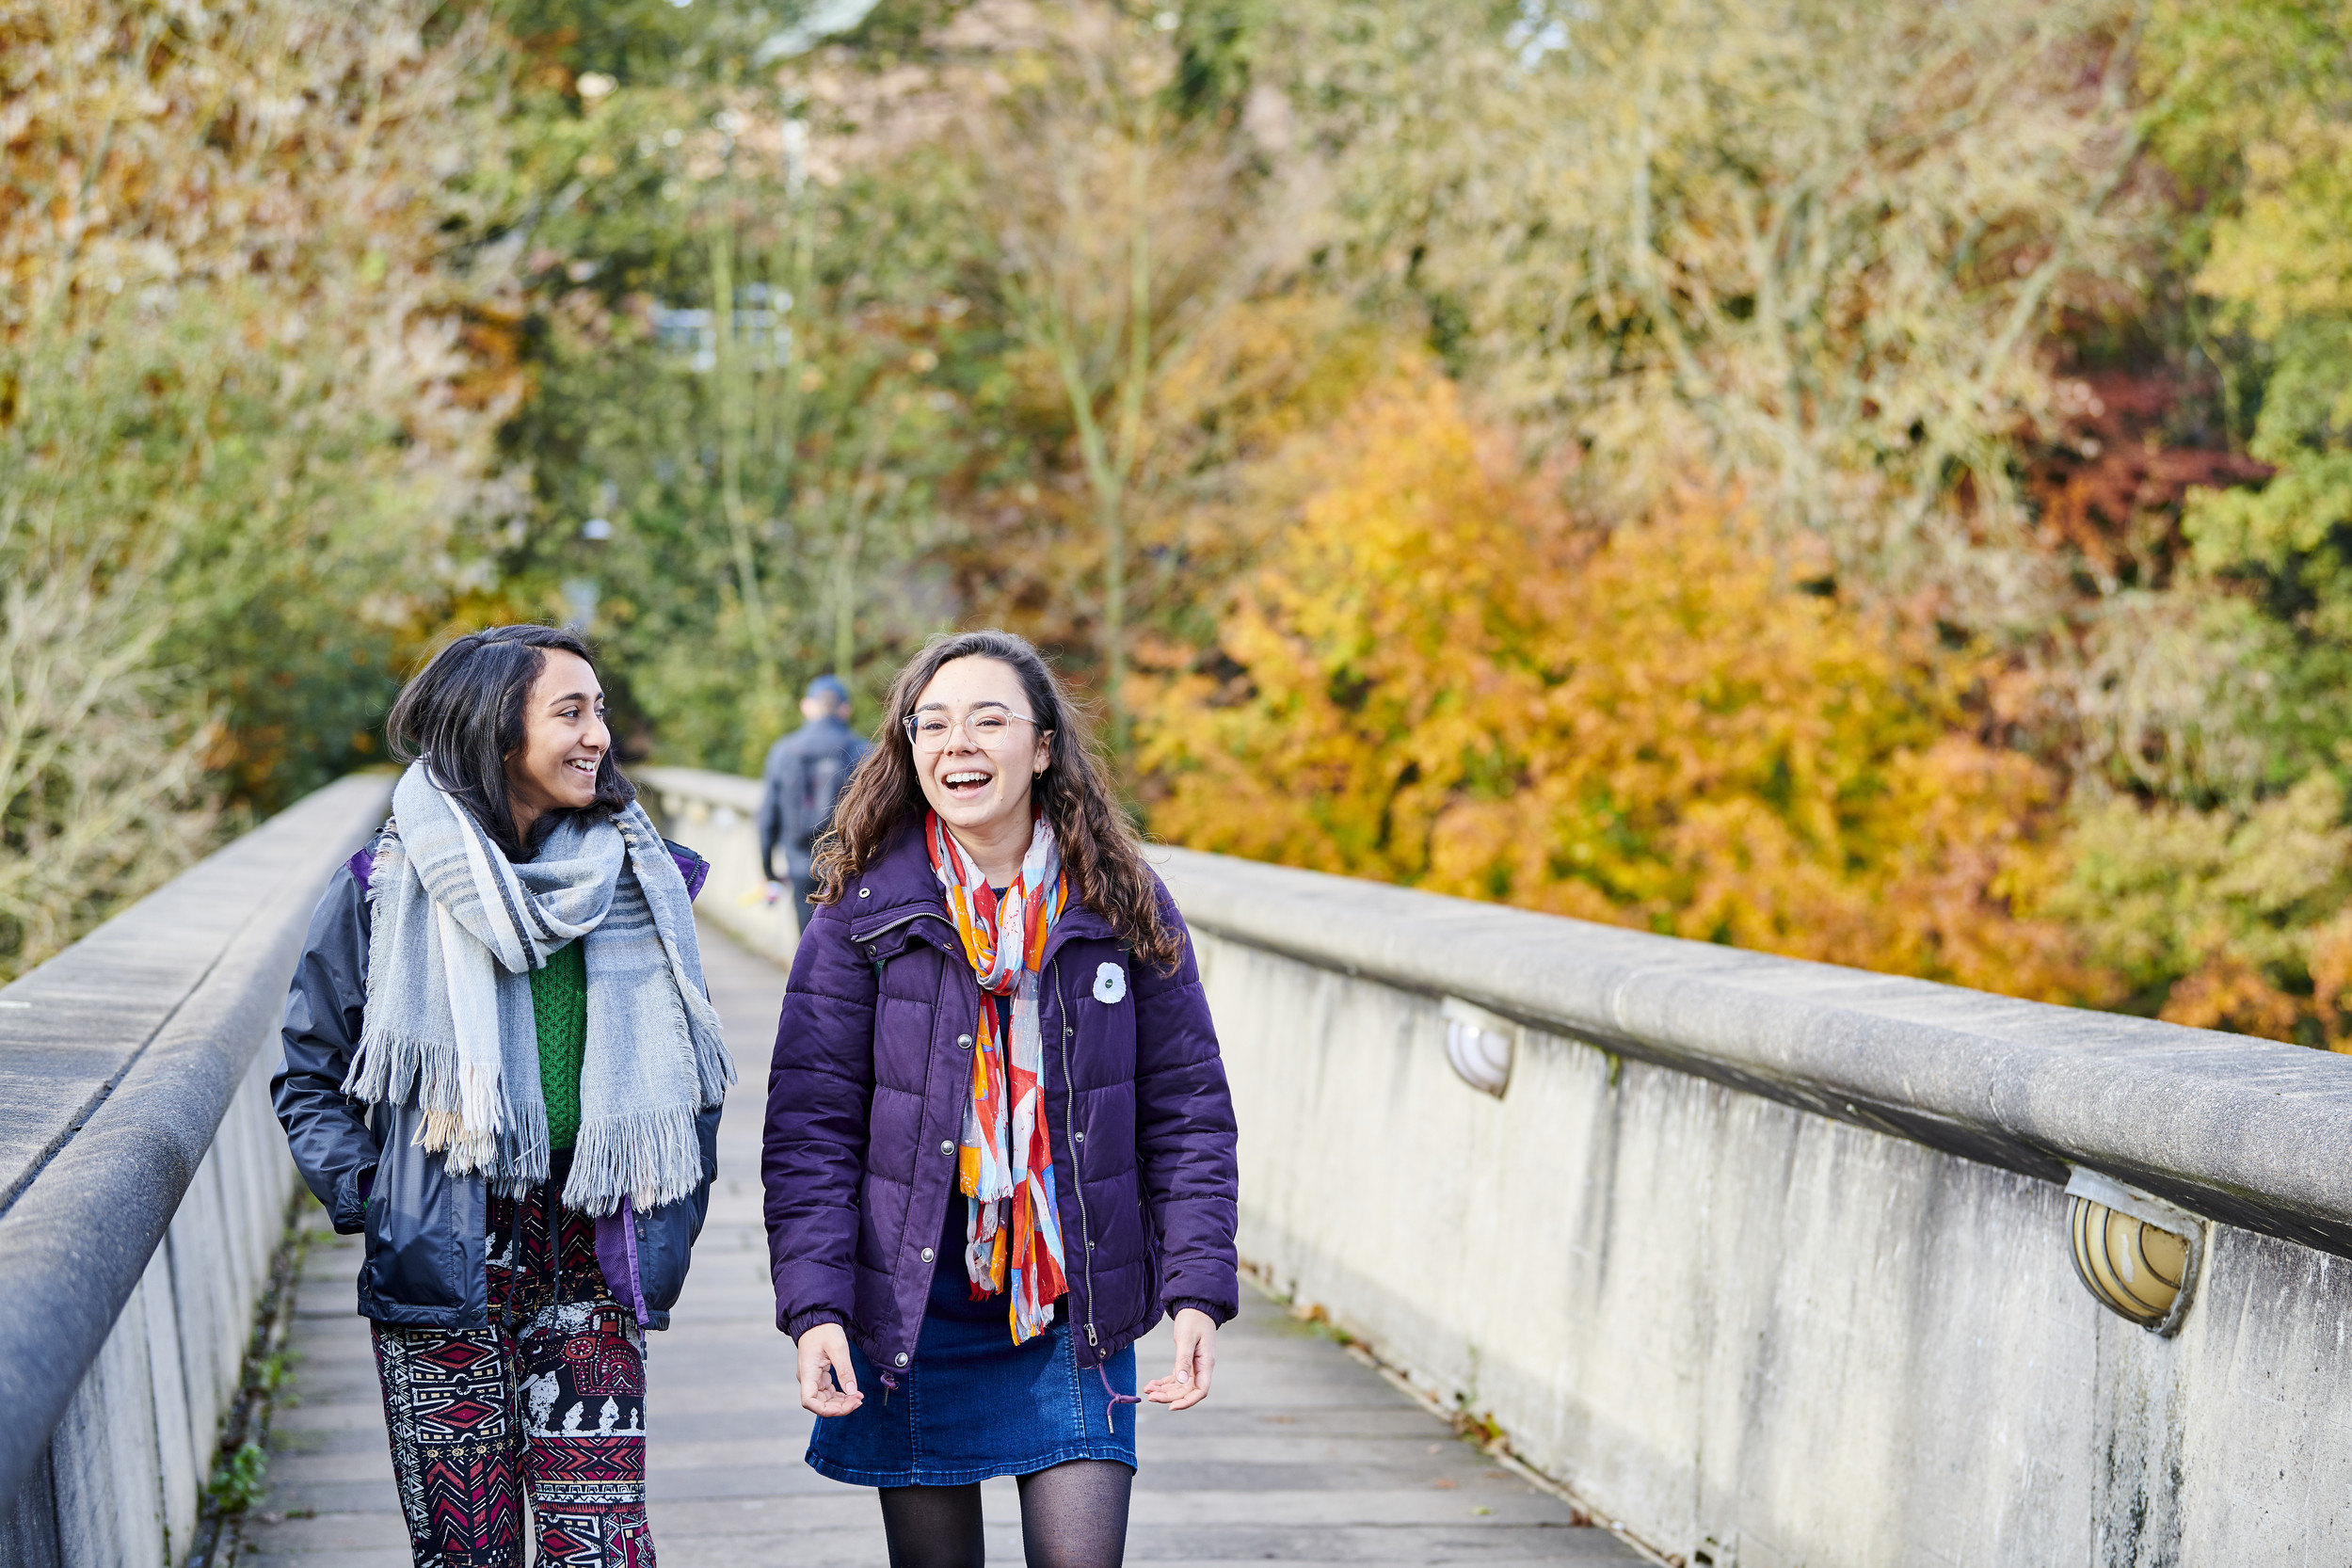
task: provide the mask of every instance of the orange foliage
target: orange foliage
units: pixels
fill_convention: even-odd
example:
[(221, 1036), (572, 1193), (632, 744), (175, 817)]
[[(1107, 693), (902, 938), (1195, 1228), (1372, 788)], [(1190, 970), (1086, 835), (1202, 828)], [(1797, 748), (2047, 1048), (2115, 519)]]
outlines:
[(2346, 912), (2327, 924), (2314, 936), (2308, 968), (2314, 985), (2311, 1010), (2320, 1022), (2324, 1043), (2332, 1050), (2352, 1051), (2352, 1029), (2347, 1029), (2347, 1003), (2352, 1003), (2352, 912)]
[(2029, 915), (2052, 877), (2056, 780), (2032, 760), (1959, 733), (1954, 673), (1926, 654), (1902, 651), (1892, 629), (1800, 584), (1735, 504), (1686, 494), (1645, 523), (1607, 535), (1576, 526), (1505, 445), (1474, 428), (1449, 382), (1412, 367), (1370, 391), (1334, 428), (1295, 442), (1289, 463), (1304, 501), (1267, 563), (1240, 592), (1218, 635), (1226, 675), (1175, 672), (1141, 683), (1142, 764), (1155, 776), (1154, 827), (1175, 841), (1678, 935), (2046, 998), (2077, 998), (2090, 986), (2063, 928)]
[(2255, 966), (2233, 954), (2223, 954), (2172, 985), (2159, 1016), (2165, 1020), (2193, 1028), (2224, 1030), (2280, 1041), (2292, 1041), (2306, 1010), (2296, 998), (2276, 986)]

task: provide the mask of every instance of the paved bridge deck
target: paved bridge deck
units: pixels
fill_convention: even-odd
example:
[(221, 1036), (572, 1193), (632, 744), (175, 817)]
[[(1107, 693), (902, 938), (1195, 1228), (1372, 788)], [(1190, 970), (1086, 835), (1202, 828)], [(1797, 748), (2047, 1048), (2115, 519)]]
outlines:
[[(1222, 1335), (1215, 1391), (1204, 1405), (1182, 1414), (1144, 1406), (1128, 1560), (1157, 1565), (1229, 1562), (1596, 1564), (1644, 1560), (1608, 1530), (1577, 1526), (1571, 1507), (1498, 1465), (1336, 1344), (1245, 1289), (1244, 1315)], [(774, 1329), (757, 1176), (759, 1114), (781, 977), (709, 927), (703, 940), (709, 981), (744, 1075), (721, 1128), (719, 1180), (689, 1284), (669, 1332), (652, 1336), (648, 1406), (650, 1512), (664, 1568), (862, 1568), (886, 1562), (876, 1507), (868, 1491), (821, 1479), (801, 1462), (809, 1421), (793, 1390), (791, 1345)], [(395, 1499), (366, 1325), (352, 1313), (358, 1240), (327, 1235), (322, 1225), (310, 1250), (297, 1301), (291, 1394), (273, 1419), (267, 1490), (248, 1523), (240, 1562), (258, 1568), (392, 1568), (409, 1561)], [(1002, 1480), (986, 1489), (990, 1560), (1021, 1560), (1014, 1483)], [(1173, 1355), (1164, 1328), (1138, 1350), (1144, 1377), (1159, 1375)]]

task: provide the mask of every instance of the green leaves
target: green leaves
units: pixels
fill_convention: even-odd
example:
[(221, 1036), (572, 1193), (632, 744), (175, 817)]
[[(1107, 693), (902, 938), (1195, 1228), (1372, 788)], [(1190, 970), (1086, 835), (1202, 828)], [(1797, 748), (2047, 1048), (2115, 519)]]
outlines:
[(206, 1485), (206, 1496), (213, 1509), (223, 1514), (243, 1513), (263, 1494), (267, 1467), (267, 1453), (262, 1446), (248, 1441), (220, 1459)]
[(2352, 637), (2352, 577), (2346, 576), (2352, 522), (2352, 15), (2340, 7), (2253, 0), (2215, 7), (2165, 0), (2152, 18), (2145, 74), (2152, 135), (2178, 175), (2200, 187), (2205, 219), (2196, 284), (2252, 343), (2248, 368), (2263, 385), (2248, 452), (2279, 471), (2262, 488), (2200, 494), (2187, 520), (2200, 562), (2213, 570), (2262, 574), (2311, 601), (2308, 628), (2328, 638)]
[[(839, 665), (845, 679), (883, 664), (937, 622), (938, 583), (916, 565), (948, 535), (939, 498), (980, 456), (968, 426), (985, 363), (973, 358), (977, 324), (962, 276), (971, 256), (939, 150), (896, 134), (898, 102), (873, 61), (753, 68), (750, 32), (790, 20), (745, 8), (698, 18), (694, 40), (625, 0), (569, 0), (535, 9), (545, 75), (581, 88), (528, 97), (515, 121), (520, 205), (530, 213), (533, 399), (506, 430), (506, 443), (533, 468), (534, 526), (501, 563), (511, 598), (552, 610), (566, 583), (593, 578), (600, 585), (599, 635), (639, 733), (672, 758), (754, 772), (808, 676)], [(581, 536), (589, 516), (606, 520), (609, 538)]]

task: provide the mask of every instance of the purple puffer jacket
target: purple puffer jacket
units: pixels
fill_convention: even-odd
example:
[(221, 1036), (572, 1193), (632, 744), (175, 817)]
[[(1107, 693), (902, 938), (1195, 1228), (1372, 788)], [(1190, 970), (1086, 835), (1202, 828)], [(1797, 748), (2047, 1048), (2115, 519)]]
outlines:
[[(916, 819), (902, 826), (840, 902), (819, 909), (796, 952), (773, 1055), (762, 1175), (779, 1327), (794, 1337), (821, 1322), (841, 1322), (885, 1375), (913, 1359), (951, 1191), (981, 992), (945, 908)], [(1044, 1093), (1070, 1296), (1064, 1306), (1081, 1366), (1094, 1367), (1185, 1305), (1200, 1308), (1221, 1324), (1237, 1313), (1235, 1120), (1219, 1050), (1189, 939), (1173, 976), (1134, 961), (1102, 918), (1074, 902), (1056, 924), (1045, 953), (1040, 1000), (1045, 1049)], [(1183, 927), (1163, 887), (1165, 918)]]

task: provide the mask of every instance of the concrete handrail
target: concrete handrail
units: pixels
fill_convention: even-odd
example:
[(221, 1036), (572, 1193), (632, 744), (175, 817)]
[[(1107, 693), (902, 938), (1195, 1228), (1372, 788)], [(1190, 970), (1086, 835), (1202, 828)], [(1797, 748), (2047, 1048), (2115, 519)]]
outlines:
[(790, 965), (798, 939), (797, 899), (787, 894), (770, 903), (760, 861), (757, 823), (762, 786), (756, 780), (702, 769), (651, 765), (631, 769), (644, 803), (661, 823), (664, 833), (701, 854), (712, 867), (697, 904), (698, 916), (716, 921), (743, 944), (784, 966)]
[(308, 922), (328, 877), (384, 815), (392, 779), (360, 776), (324, 789), (244, 836), (0, 992), (0, 1299), (14, 1304), (0, 1316), (0, 1512), (16, 1499), (150, 1264), (264, 1042), (273, 1038)]
[(760, 805), (761, 786), (758, 780), (714, 771), (679, 766), (643, 765), (631, 769), (631, 775), (642, 790), (660, 794), (675, 794), (735, 811), (746, 819), (755, 818)]
[(1230, 939), (1416, 992), (1460, 998), (1528, 1025), (1785, 1103), (2058, 1183), (2081, 1164), (2240, 1227), (2352, 1257), (2352, 1058), (2313, 1049), (1774, 956), (1192, 851), (1153, 850), (1189, 922)]

